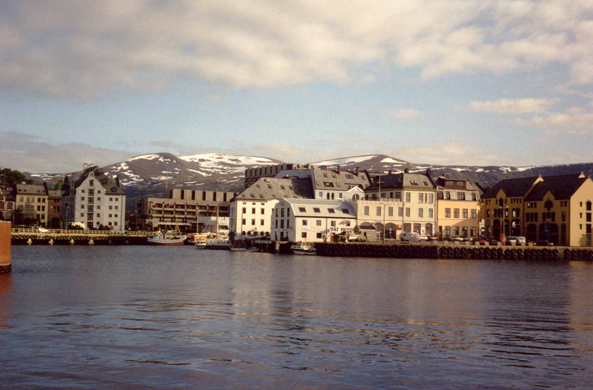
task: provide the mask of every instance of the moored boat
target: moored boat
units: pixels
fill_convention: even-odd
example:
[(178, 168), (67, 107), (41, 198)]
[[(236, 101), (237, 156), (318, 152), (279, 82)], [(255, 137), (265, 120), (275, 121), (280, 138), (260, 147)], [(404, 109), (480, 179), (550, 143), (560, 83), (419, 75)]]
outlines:
[(168, 231), (164, 233), (159, 230), (152, 235), (147, 238), (147, 243), (150, 245), (173, 246), (179, 246), (183, 245), (187, 237), (184, 235), (174, 231)]
[(313, 244), (311, 243), (306, 243), (300, 242), (292, 245), (291, 248), (294, 254), (297, 255), (316, 255), (316, 250)]

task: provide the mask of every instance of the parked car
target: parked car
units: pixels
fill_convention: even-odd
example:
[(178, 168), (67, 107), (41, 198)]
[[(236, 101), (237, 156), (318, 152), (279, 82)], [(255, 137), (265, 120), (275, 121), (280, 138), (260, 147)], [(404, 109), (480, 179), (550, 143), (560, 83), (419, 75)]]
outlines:
[(404, 232), (400, 234), (400, 240), (403, 241), (412, 242), (416, 242), (429, 239), (425, 235), (421, 235), (415, 232)]
[(510, 245), (526, 245), (526, 238), (521, 236), (507, 236), (505, 242), (505, 244)]
[(49, 229), (47, 229), (43, 227), (39, 226), (35, 226), (35, 230), (40, 233), (48, 233), (50, 232)]

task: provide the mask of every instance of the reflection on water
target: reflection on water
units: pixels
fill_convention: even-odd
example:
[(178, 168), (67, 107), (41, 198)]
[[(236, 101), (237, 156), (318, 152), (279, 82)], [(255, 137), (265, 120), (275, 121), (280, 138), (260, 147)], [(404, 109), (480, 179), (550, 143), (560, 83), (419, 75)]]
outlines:
[(4, 368), (2, 383), (14, 388), (160, 388), (387, 388), (587, 388), (593, 376), (593, 308), (590, 298), (593, 287), (593, 266), (587, 263), (483, 261), (356, 259), (288, 256), (217, 251), (196, 251), (189, 247), (14, 247), (12, 276), (0, 275), (0, 365)]

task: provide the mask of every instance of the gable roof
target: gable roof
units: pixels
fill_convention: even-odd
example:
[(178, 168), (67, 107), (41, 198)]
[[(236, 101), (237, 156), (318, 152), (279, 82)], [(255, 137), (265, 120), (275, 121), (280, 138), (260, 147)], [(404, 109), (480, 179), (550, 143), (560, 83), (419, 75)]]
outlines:
[(367, 188), (370, 184), (370, 179), (367, 173), (364, 171), (357, 174), (353, 172), (339, 170), (337, 171), (325, 169), (312, 169), (312, 178), (314, 189), (317, 190), (345, 191), (353, 187), (360, 187), (363, 189)]
[(525, 178), (506, 179), (500, 181), (493, 186), (486, 190), (482, 196), (482, 198), (496, 198), (499, 191), (502, 189), (505, 193), (507, 197), (514, 197), (525, 196), (529, 190), (535, 182), (540, 177), (527, 177)]
[(353, 206), (348, 203), (343, 201), (312, 199), (285, 199), (284, 201), (290, 206), (295, 217), (329, 218), (356, 219), (356, 211)]
[(313, 193), (311, 183), (309, 179), (297, 179), (275, 178), (268, 178), (264, 177), (259, 179), (252, 185), (235, 196), (234, 200), (241, 200), (245, 199), (262, 201), (265, 200), (277, 199), (296, 198), (313, 198)]
[(373, 183), (365, 191), (379, 191), (379, 179), (380, 183), (381, 191), (392, 189), (411, 189), (428, 190), (435, 189), (435, 185), (431, 177), (425, 174), (415, 173), (403, 173), (391, 174), (375, 177)]
[(43, 185), (31, 184), (16, 184), (16, 188), (17, 194), (21, 195), (25, 194), (30, 195), (47, 195), (45, 187)]
[(527, 201), (539, 201), (543, 200), (547, 193), (551, 192), (556, 200), (567, 200), (571, 198), (573, 194), (577, 191), (586, 180), (590, 180), (590, 178), (580, 174), (573, 174), (569, 175), (549, 176), (543, 177), (543, 181), (537, 184), (524, 200)]
[[(119, 185), (119, 181), (115, 178), (110, 177), (104, 173), (99, 167), (95, 166), (90, 166), (78, 177), (74, 180), (74, 188), (78, 188), (89, 176), (92, 171), (96, 181), (103, 187), (105, 191), (105, 195), (125, 195), (126, 193), (121, 189)], [(66, 180), (65, 185), (65, 187), (68, 183)]]

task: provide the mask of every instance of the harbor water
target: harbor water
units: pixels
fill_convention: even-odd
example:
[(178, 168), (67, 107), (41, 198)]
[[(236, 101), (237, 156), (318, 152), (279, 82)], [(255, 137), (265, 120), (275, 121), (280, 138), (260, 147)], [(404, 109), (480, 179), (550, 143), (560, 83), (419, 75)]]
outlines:
[(588, 389), (593, 384), (593, 263), (576, 261), (449, 260), (348, 258), (200, 250), (187, 247), (109, 246), (15, 246), (12, 251), (12, 274), (0, 274), (0, 388), (29, 389), (304, 389)]

